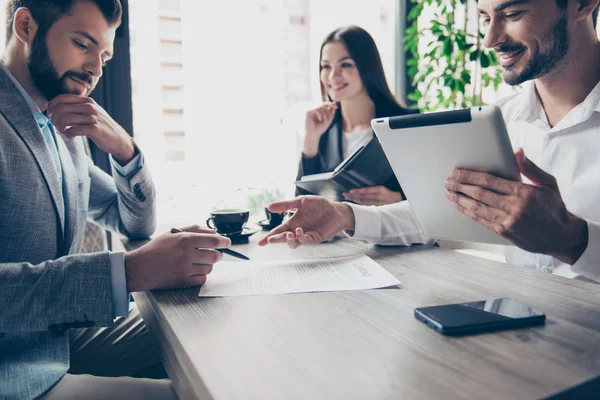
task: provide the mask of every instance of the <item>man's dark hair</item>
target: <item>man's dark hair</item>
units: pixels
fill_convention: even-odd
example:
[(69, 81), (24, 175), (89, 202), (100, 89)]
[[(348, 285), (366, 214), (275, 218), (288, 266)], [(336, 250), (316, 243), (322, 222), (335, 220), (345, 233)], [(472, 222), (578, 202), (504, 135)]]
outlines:
[(11, 40), (13, 28), (13, 21), (16, 10), (23, 7), (29, 9), (34, 19), (39, 26), (39, 30), (40, 34), (45, 35), (54, 23), (65, 16), (68, 15), (75, 4), (80, 1), (87, 1), (97, 6), (104, 16), (107, 22), (111, 25), (120, 24), (122, 13), (122, 8), (120, 0), (20, 0), (8, 0), (6, 12), (6, 44)]
[[(595, 29), (597, 27), (598, 17), (600, 9), (600, 4), (598, 4), (592, 14), (592, 18), (594, 27)], [(556, 2), (559, 8), (564, 9), (566, 8), (569, 0), (556, 0)]]

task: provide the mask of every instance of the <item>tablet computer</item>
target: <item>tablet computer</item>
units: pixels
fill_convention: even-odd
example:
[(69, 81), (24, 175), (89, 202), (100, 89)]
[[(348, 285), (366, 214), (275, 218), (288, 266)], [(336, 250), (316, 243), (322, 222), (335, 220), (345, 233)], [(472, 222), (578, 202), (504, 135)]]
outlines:
[(499, 244), (510, 244), (509, 241), (459, 212), (445, 196), (445, 182), (454, 168), (490, 173), (496, 176), (515, 181), (520, 181), (520, 175), (500, 108), (493, 106), (484, 106), (461, 110), (373, 119), (371, 123), (394, 172), (425, 234), (431, 238)]

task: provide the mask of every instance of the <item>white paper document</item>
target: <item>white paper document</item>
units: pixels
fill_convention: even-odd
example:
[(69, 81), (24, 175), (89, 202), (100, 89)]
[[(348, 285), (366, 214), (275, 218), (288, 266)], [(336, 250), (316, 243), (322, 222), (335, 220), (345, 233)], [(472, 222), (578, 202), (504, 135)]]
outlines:
[(200, 290), (199, 297), (214, 297), (277, 294), (312, 292), (357, 290), (381, 288), (398, 285), (400, 281), (369, 257), (364, 255), (350, 257), (322, 259), (282, 261), (269, 262), (261, 261), (229, 262), (221, 262), (215, 265), (213, 270)]

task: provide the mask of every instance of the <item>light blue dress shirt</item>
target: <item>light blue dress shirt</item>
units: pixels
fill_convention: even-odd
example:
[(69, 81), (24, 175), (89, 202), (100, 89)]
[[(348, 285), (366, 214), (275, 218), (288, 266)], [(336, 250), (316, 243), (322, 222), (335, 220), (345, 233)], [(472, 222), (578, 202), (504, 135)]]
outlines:
[[(49, 119), (42, 113), (26, 91), (22, 86), (4, 65), (1, 61), (0, 66), (15, 85), (27, 103), (40, 128), (40, 132), (46, 143), (59, 177), (59, 181), (62, 186), (62, 170), (58, 151), (56, 133)], [(124, 252), (110, 252), (109, 257), (111, 268), (112, 300), (115, 317), (122, 316), (127, 316), (129, 312), (129, 293), (127, 292), (124, 259)], [(143, 167), (143, 158), (140, 152), (127, 165), (122, 166), (110, 156), (111, 165), (117, 173), (126, 178), (132, 177)]]
[(35, 112), (34, 116), (46, 142), (47, 147), (51, 155), (53, 162), (57, 175), (59, 183), (62, 188), (62, 170), (56, 142), (56, 135), (55, 130), (48, 117), (44, 114), (40, 112)]

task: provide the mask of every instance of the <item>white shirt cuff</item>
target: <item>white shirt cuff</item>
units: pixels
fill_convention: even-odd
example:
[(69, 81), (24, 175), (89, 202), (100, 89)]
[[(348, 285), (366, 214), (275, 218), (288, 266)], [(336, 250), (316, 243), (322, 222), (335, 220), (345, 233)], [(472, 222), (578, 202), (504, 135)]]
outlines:
[(354, 239), (366, 241), (373, 243), (377, 243), (380, 241), (381, 231), (381, 214), (376, 206), (369, 206), (359, 205), (352, 203), (345, 203), (350, 206), (354, 214), (355, 222), (355, 228), (353, 232), (349, 232), (345, 231), (346, 234)]
[(124, 252), (110, 252), (109, 256), (111, 267), (112, 300), (115, 317), (126, 316), (129, 314), (129, 294), (127, 290), (124, 259)]
[(142, 168), (143, 164), (143, 158), (141, 153), (139, 153), (127, 164), (125, 166), (121, 166), (111, 155), (109, 157), (112, 165), (115, 170), (122, 176), (126, 178), (130, 178)]
[(401, 202), (382, 206), (362, 206), (353, 204), (349, 204), (353, 211), (355, 216), (355, 231), (352, 237), (358, 240), (363, 240), (380, 245), (405, 246), (410, 246), (414, 244), (432, 244), (436, 241), (426, 237), (417, 220), (408, 201)]
[(577, 261), (571, 268), (572, 271), (578, 274), (599, 282), (600, 282), (600, 223), (593, 221), (587, 220), (588, 228), (588, 244), (586, 249), (579, 259)]

